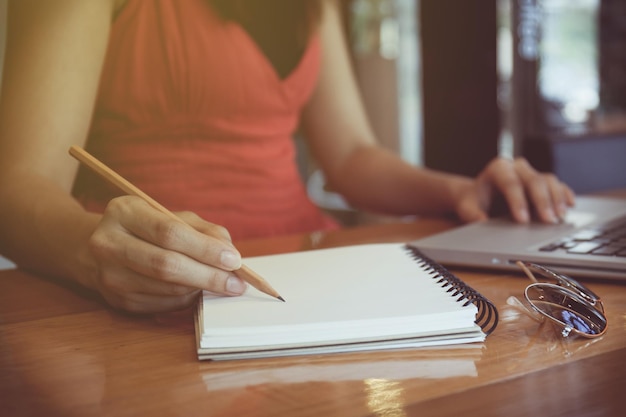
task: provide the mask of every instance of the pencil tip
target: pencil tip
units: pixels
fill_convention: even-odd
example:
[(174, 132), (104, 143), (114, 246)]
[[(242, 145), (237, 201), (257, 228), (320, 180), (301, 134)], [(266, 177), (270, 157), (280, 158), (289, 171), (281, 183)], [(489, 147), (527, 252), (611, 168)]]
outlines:
[(282, 296), (278, 296), (277, 298), (282, 301), (285, 302), (285, 300)]

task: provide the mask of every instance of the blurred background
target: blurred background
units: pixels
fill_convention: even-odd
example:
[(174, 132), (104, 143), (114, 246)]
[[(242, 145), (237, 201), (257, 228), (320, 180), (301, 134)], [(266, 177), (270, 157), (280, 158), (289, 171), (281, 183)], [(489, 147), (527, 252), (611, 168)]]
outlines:
[[(357, 74), (375, 127), (387, 145), (395, 149), (411, 162), (449, 171), (474, 175), (495, 155), (526, 156), (539, 168), (554, 171), (581, 193), (626, 186), (626, 0), (351, 0), (345, 2), (348, 29)], [(389, 104), (394, 93), (396, 106)]]
[[(555, 173), (581, 194), (626, 187), (626, 0), (343, 0), (346, 28), (356, 73), (373, 126), (382, 142), (411, 163), (462, 174), (475, 175), (496, 155), (525, 156), (538, 169)], [(320, 180), (314, 176), (311, 191), (321, 205), (342, 203), (332, 196), (319, 191)]]
[[(468, 175), (475, 175), (495, 155), (526, 156), (538, 169), (553, 171), (581, 194), (626, 187), (626, 0), (341, 0), (346, 31), (355, 71), (373, 127), (384, 145), (399, 154), (410, 163)], [(320, 205), (329, 209), (350, 210), (340, 197), (325, 188), (323, 178), (309, 158), (302, 138), (297, 136), (301, 170), (313, 199)], [(0, 0), (0, 60), (4, 52), (7, 0)]]

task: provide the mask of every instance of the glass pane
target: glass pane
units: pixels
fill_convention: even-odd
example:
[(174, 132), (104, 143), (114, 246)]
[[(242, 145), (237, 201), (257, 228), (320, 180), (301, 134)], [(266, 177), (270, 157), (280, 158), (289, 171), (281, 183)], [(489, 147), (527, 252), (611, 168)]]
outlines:
[(541, 0), (540, 5), (542, 21), (539, 49), (538, 87), (540, 96), (544, 104), (544, 113), (548, 127), (557, 129), (579, 124), (585, 124), (590, 120), (592, 112), (599, 106), (599, 94), (597, 32), (597, 15), (599, 0)]

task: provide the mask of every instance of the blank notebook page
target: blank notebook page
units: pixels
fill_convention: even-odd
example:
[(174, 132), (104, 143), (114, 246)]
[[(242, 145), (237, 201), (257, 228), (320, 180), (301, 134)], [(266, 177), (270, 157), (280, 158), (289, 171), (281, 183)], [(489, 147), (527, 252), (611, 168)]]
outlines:
[(200, 321), (203, 331), (201, 347), (211, 347), (275, 345), (313, 342), (374, 339), (435, 334), (456, 329), (463, 331), (473, 327), (477, 310), (473, 303), (465, 306), (443, 288), (411, 255), (402, 243), (361, 245), (249, 258), (244, 260), (245, 264), (265, 278), (287, 301), (281, 302), (250, 287), (241, 297), (220, 297), (204, 292)]

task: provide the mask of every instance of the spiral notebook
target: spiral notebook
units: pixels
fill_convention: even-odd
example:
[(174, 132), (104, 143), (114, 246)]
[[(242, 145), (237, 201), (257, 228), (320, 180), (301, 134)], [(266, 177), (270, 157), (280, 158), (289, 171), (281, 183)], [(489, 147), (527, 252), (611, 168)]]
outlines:
[(497, 326), (498, 314), (492, 303), (453, 274), (410, 245), (394, 243), (357, 245), (301, 252), (246, 258), (244, 263), (268, 280), (287, 302), (281, 302), (250, 287), (241, 297), (221, 297), (205, 292), (199, 303), (196, 318), (197, 351), (199, 359), (238, 359), (407, 348), (481, 342)]

